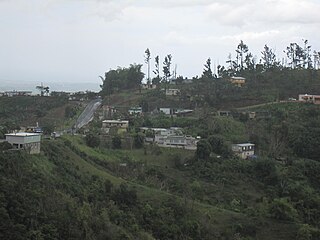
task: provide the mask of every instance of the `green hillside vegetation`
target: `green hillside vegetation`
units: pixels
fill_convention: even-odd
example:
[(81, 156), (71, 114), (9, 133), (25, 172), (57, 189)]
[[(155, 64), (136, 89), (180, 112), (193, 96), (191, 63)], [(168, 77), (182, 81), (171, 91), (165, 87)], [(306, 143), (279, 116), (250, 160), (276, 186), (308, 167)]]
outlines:
[(72, 124), (74, 124), (75, 119), (84, 108), (77, 102), (70, 102), (67, 97), (61, 96), (39, 97), (41, 96), (19, 96), (17, 97), (0, 97), (0, 138), (3, 138), (3, 135), (14, 130), (20, 129), (20, 127), (35, 126), (37, 122), (43, 129), (46, 133), (50, 133), (55, 130), (62, 130), (67, 128), (71, 128)]
[[(116, 106), (118, 110), (113, 119), (130, 119), (128, 133), (113, 131), (111, 136), (101, 131), (101, 112), (96, 114), (94, 121), (80, 131), (86, 135), (65, 135), (54, 140), (42, 140), (41, 155), (28, 155), (24, 152), (7, 150), (8, 145), (0, 144), (0, 239), (209, 239), (229, 240), (234, 239), (281, 239), (285, 240), (320, 239), (320, 106), (296, 101), (287, 102), (288, 98), (296, 98), (299, 93), (318, 93), (320, 80), (319, 70), (304, 66), (283, 67), (279, 63), (250, 65), (250, 61), (227, 69), (219, 67), (219, 78), (212, 73), (208, 59), (202, 76), (194, 78), (192, 83), (183, 84), (180, 77), (176, 85), (169, 85), (171, 54), (166, 59), (165, 78), (156, 78), (157, 90), (141, 90), (139, 85), (143, 77), (140, 64), (111, 70), (102, 77), (101, 93), (103, 106)], [(0, 122), (2, 134), (26, 124), (38, 122), (43, 126), (66, 128), (71, 126), (83, 107), (58, 97), (2, 97), (0, 101)], [(155, 127), (159, 128), (182, 127), (184, 134), (201, 137), (196, 151), (188, 151), (184, 149), (162, 148), (155, 144), (144, 144), (144, 138), (151, 132), (141, 133), (139, 127)], [(240, 159), (231, 152), (231, 143), (254, 142), (257, 157), (245, 160)], [(176, 117), (150, 112), (159, 107), (186, 108), (195, 110), (190, 116)], [(233, 86), (228, 79), (233, 75), (246, 77), (246, 84), (242, 87)], [(144, 113), (140, 116), (129, 116), (127, 110), (133, 106), (141, 106)], [(177, 96), (165, 96), (163, 89), (180, 88), (181, 93)], [(233, 116), (227, 117), (219, 116), (216, 110), (229, 110)], [(251, 112), (262, 113), (263, 117), (249, 118)]]
[[(267, 105), (254, 110), (270, 111), (272, 119), (240, 120), (224, 117), (212, 117), (200, 120), (201, 124), (189, 119), (189, 132), (203, 130), (203, 140), (209, 143), (209, 152), (204, 159), (200, 154), (180, 149), (161, 149), (151, 145), (141, 149), (111, 149), (100, 147), (92, 148), (87, 146), (84, 138), (80, 136), (66, 136), (59, 140), (48, 140), (43, 142), (41, 156), (31, 156), (21, 152), (4, 152), (1, 156), (1, 219), (6, 219), (1, 226), (1, 237), (5, 239), (143, 239), (233, 239), (237, 237), (241, 239), (319, 239), (320, 198), (319, 183), (320, 164), (317, 158), (319, 154), (307, 149), (303, 152), (293, 144), (310, 144), (318, 142), (319, 134), (311, 135), (314, 139), (310, 138), (310, 132), (318, 132), (319, 120), (319, 106), (292, 102)], [(222, 147), (235, 141), (246, 140), (256, 137), (259, 159), (243, 160), (232, 157), (228, 151)], [(310, 142), (301, 142), (295, 132), (297, 125), (305, 131)], [(146, 119), (151, 125), (171, 120), (163, 118)], [(176, 125), (184, 126), (186, 119), (173, 119)], [(270, 148), (275, 142), (279, 144), (277, 149)], [(319, 151), (314, 145), (312, 151)], [(276, 157), (274, 151), (279, 152)]]

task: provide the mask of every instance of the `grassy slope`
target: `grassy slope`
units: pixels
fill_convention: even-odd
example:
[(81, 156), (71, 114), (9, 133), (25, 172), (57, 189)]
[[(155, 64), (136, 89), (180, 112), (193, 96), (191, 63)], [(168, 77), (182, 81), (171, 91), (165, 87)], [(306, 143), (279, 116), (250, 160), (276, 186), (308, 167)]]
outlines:
[[(72, 142), (72, 146), (86, 154), (86, 160), (81, 158), (69, 150), (71, 149), (65, 149), (75, 162), (80, 171), (85, 171), (92, 175), (96, 175), (109, 180), (116, 184), (126, 181), (138, 191), (138, 196), (145, 201), (154, 202), (164, 201), (172, 196), (176, 196), (182, 201), (186, 201), (193, 206), (196, 216), (211, 225), (218, 231), (224, 231), (236, 224), (247, 224), (254, 221), (255, 218), (231, 209), (227, 207), (222, 203), (225, 198), (238, 198), (247, 200), (246, 204), (254, 206), (255, 200), (263, 195), (259, 184), (251, 183), (246, 179), (241, 179), (241, 175), (235, 175), (236, 182), (227, 183), (207, 181), (203, 179), (195, 179), (191, 171), (181, 171), (173, 167), (173, 162), (169, 159), (175, 154), (179, 154), (185, 157), (190, 156), (191, 152), (184, 153), (183, 151), (172, 149), (166, 150), (159, 156), (144, 155), (143, 150), (132, 150), (134, 151), (107, 150), (103, 151), (86, 147), (83, 142), (79, 137), (72, 137), (68, 136), (67, 139)], [(119, 163), (129, 156), (133, 161), (147, 163), (149, 168), (155, 168), (164, 174), (166, 179), (171, 179), (187, 186), (196, 180), (202, 187), (206, 188), (206, 194), (209, 194), (202, 200), (198, 200), (191, 197), (186, 197), (181, 191), (175, 192), (175, 189), (167, 189), (161, 190), (155, 186), (146, 182), (137, 181), (136, 177), (125, 179), (113, 175), (118, 173), (112, 173), (102, 164), (92, 162), (87, 160), (88, 157), (98, 158), (101, 162), (114, 163)], [(256, 236), (259, 239), (289, 239), (295, 235), (295, 224), (290, 224), (290, 222), (277, 222), (273, 220), (265, 219), (259, 223), (259, 229)], [(213, 198), (220, 199), (221, 203), (216, 203), (216, 201), (212, 201)], [(52, 145), (57, 143), (48, 143)], [(133, 168), (129, 170), (135, 171)], [(272, 231), (267, 230), (272, 228)]]

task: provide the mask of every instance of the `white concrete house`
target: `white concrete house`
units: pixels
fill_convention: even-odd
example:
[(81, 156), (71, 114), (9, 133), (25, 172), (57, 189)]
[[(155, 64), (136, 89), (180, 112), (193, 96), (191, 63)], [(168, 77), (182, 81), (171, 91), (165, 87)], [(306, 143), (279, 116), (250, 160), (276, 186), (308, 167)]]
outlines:
[(103, 121), (102, 122), (102, 128), (109, 128), (114, 127), (126, 129), (129, 127), (129, 121), (127, 120), (105, 120)]
[(254, 155), (254, 150), (255, 144), (247, 143), (243, 143), (241, 144), (233, 144), (232, 147), (232, 151), (238, 156), (243, 159), (246, 159)]
[(129, 109), (128, 112), (130, 115), (141, 115), (142, 113), (142, 107), (133, 107)]
[(36, 154), (40, 153), (40, 149), (41, 135), (36, 133), (32, 133), (20, 132), (18, 133), (16, 133), (6, 134), (6, 141), (10, 143), (13, 147), (13, 149), (23, 149), (27, 151), (28, 153), (32, 154)]

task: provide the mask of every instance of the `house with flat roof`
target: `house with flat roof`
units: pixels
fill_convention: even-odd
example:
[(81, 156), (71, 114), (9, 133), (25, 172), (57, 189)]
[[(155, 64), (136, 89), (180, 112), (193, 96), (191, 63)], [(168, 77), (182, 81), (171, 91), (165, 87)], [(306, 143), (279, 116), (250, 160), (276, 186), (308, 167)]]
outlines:
[(254, 150), (255, 144), (247, 143), (244, 143), (240, 144), (233, 144), (232, 147), (232, 151), (239, 157), (243, 159), (247, 159), (252, 156), (254, 155)]
[(103, 121), (102, 122), (102, 127), (105, 128), (109, 128), (114, 127), (121, 128), (125, 129), (129, 127), (129, 121), (127, 120), (105, 120)]
[(127, 120), (106, 120), (102, 121), (102, 129), (104, 133), (110, 134), (110, 129), (115, 129), (117, 133), (120, 133), (127, 132), (127, 131), (129, 127), (129, 121)]
[(12, 145), (13, 149), (22, 149), (26, 151), (31, 154), (38, 154), (40, 153), (40, 149), (41, 135), (37, 133), (18, 132), (20, 133), (16, 133), (6, 134), (6, 141)]
[(160, 128), (140, 128), (141, 130), (146, 132), (148, 131), (152, 131), (154, 136), (152, 141), (148, 140), (148, 142), (153, 142), (159, 146), (161, 147), (182, 148), (190, 150), (196, 150), (196, 145), (198, 140), (192, 136), (184, 135), (181, 128), (175, 127), (171, 127), (170, 129)]
[(239, 87), (241, 87), (245, 84), (246, 80), (245, 78), (241, 77), (231, 77), (230, 80), (231, 83)]

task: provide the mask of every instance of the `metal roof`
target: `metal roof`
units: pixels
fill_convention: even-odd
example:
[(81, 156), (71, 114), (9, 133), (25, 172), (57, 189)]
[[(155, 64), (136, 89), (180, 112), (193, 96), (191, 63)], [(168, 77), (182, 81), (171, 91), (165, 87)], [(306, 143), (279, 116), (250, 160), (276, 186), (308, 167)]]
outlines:
[(34, 133), (20, 132), (16, 133), (4, 134), (7, 136), (15, 136), (19, 137), (34, 136), (40, 136), (40, 134)]

